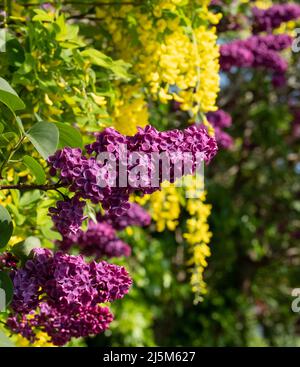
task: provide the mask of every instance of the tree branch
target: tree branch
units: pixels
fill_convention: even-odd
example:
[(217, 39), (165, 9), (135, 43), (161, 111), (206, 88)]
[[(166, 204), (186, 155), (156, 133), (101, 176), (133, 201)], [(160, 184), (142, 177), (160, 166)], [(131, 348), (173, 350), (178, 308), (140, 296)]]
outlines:
[[(77, 1), (79, 2), (73, 1), (63, 1), (62, 5), (83, 5), (98, 6), (102, 6), (121, 5), (128, 5), (139, 6), (142, 4), (135, 2), (130, 1), (118, 2), (106, 2), (94, 1), (90, 3), (89, 3), (82, 1)], [(43, 4), (33, 3), (29, 3), (25, 4), (22, 4), (23, 7), (30, 7), (39, 6)]]
[(56, 190), (59, 188), (63, 187), (64, 186), (60, 183), (56, 183), (56, 184), (34, 185), (36, 184), (24, 184), (4, 185), (0, 185), (0, 190), (5, 190), (14, 189), (22, 191), (28, 191), (37, 189), (43, 191)]

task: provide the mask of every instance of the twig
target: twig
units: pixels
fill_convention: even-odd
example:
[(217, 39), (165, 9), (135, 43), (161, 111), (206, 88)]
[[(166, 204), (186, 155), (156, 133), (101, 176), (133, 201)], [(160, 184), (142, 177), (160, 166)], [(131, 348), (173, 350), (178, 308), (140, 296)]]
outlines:
[[(89, 3), (81, 1), (75, 2), (77, 1), (64, 1), (63, 0), (62, 5), (81, 5), (98, 6), (102, 6), (121, 5), (128, 5), (139, 6), (142, 4), (134, 2), (130, 1), (118, 2), (102, 2), (94, 1)], [(33, 3), (29, 3), (25, 4), (22, 4), (23, 7), (28, 7), (39, 6), (43, 4)]]
[(59, 183), (55, 184), (48, 184), (42, 185), (28, 184), (24, 184), (4, 185), (0, 185), (0, 190), (4, 190), (15, 189), (22, 191), (28, 191), (37, 189), (39, 190), (46, 191), (53, 190), (57, 191), (57, 189), (62, 187), (64, 186)]

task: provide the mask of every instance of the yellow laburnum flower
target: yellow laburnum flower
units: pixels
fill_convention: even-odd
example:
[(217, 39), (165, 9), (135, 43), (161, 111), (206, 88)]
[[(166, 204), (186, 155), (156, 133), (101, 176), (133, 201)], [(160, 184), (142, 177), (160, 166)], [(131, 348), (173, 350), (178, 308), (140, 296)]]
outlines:
[(12, 168), (7, 171), (7, 175), (6, 179), (10, 182), (12, 182), (14, 179), (14, 169)]
[(273, 33), (276, 34), (287, 34), (294, 38), (297, 36), (296, 31), (295, 31), (298, 27), (300, 23), (299, 21), (291, 20), (291, 21), (283, 23), (278, 28), (274, 29)]
[(212, 209), (211, 205), (205, 203), (206, 198), (206, 194), (204, 190), (199, 190), (196, 176), (188, 176), (183, 182), (183, 187), (176, 187), (175, 184), (163, 183), (161, 190), (142, 197), (133, 197), (130, 199), (141, 205), (146, 205), (148, 210), (156, 224), (157, 231), (161, 232), (167, 229), (173, 231), (178, 227), (181, 211), (183, 205), (190, 217), (186, 220), (185, 226), (186, 228), (183, 237), (188, 245), (189, 258), (187, 265), (191, 272), (191, 283), (193, 292), (196, 294), (195, 302), (202, 300), (202, 296), (207, 292), (206, 284), (203, 278), (204, 271), (208, 264), (207, 259), (211, 254), (209, 245), (212, 236), (207, 221)]
[(125, 135), (134, 135), (137, 131), (137, 127), (145, 127), (148, 123), (148, 117), (149, 119), (147, 104), (145, 100), (140, 86), (138, 84), (134, 85), (127, 85), (119, 87), (118, 91), (118, 95), (114, 106), (114, 110), (112, 114), (113, 123), (113, 127), (121, 133)]
[(14, 246), (16, 244), (24, 240), (24, 238), (20, 236), (12, 236), (9, 241), (8, 243), (8, 247), (10, 248)]
[[(188, 243), (191, 255), (188, 264), (191, 268), (192, 273), (191, 278), (192, 289), (196, 296), (195, 302), (202, 300), (202, 296), (207, 292), (206, 285), (203, 279), (203, 273), (207, 265), (207, 259), (211, 254), (210, 249), (208, 246), (212, 237), (207, 220), (211, 212), (211, 205), (205, 203), (205, 199), (206, 195), (204, 191), (202, 191), (198, 198), (191, 198), (187, 200), (186, 209), (190, 216), (186, 223), (186, 230), (183, 236)], [(195, 178), (192, 178), (191, 184), (191, 188), (186, 188), (187, 191), (195, 187)]]
[(99, 106), (103, 106), (106, 105), (107, 102), (106, 101), (105, 97), (97, 95), (93, 93), (90, 93), (90, 94), (97, 105), (98, 104)]
[(160, 232), (164, 231), (165, 229), (169, 229), (170, 231), (174, 231), (178, 225), (178, 220), (181, 212), (180, 207), (180, 197), (175, 187), (173, 185), (166, 187), (162, 186), (161, 191), (154, 192), (150, 197), (150, 208), (149, 210), (153, 219), (156, 223), (157, 231)]
[(158, 232), (162, 232), (166, 229), (174, 231), (178, 225), (181, 209), (180, 207), (181, 195), (179, 191), (173, 184), (163, 183), (160, 191), (157, 191), (150, 195), (145, 195), (142, 197), (134, 197), (133, 200), (139, 204), (148, 206), (148, 211), (153, 219), (156, 223), (156, 228)]
[[(253, 3), (252, 5), (261, 9), (266, 9), (272, 6), (273, 4), (274, 3), (270, 0), (262, 0), (264, 1), (259, 0), (254, 2)], [(247, 2), (249, 2), (248, 0)]]
[(25, 338), (20, 335), (15, 335), (11, 337), (12, 341), (19, 347), (54, 347), (56, 346), (49, 341), (49, 336), (45, 333), (41, 331), (38, 331), (36, 334), (37, 339), (38, 340), (33, 343), (31, 343)]
[(9, 195), (9, 190), (3, 190), (2, 192), (1, 190), (0, 197), (0, 205), (4, 206), (4, 207), (11, 203), (12, 202), (12, 198), (10, 194)]
[[(216, 43), (217, 39), (216, 28), (210, 26), (219, 23), (221, 15), (212, 13), (208, 8), (209, 1), (197, 1), (199, 8), (197, 13), (201, 19), (200, 25), (193, 28), (191, 24), (187, 24), (188, 16), (180, 16), (188, 9), (188, 5), (196, 6), (194, 2), (183, 0), (162, 0), (154, 3), (152, 12), (144, 13), (141, 7), (132, 7), (128, 8), (124, 6), (107, 10), (101, 9), (101, 13), (105, 12), (104, 21), (104, 26), (110, 34), (112, 39), (112, 48), (116, 51), (116, 56), (133, 65), (133, 72), (138, 78), (138, 84), (145, 87), (144, 91), (148, 93), (153, 99), (165, 104), (172, 100), (178, 101), (182, 109), (188, 111), (195, 117), (200, 113), (216, 110), (216, 100), (219, 89), (219, 48)], [(127, 18), (135, 28), (135, 32), (129, 31), (126, 25)], [(165, 15), (174, 12), (173, 18)], [(117, 36), (116, 30), (120, 31), (121, 37)]]
[(53, 104), (53, 101), (49, 98), (48, 94), (46, 92), (44, 99), (46, 104), (50, 106), (54, 105)]

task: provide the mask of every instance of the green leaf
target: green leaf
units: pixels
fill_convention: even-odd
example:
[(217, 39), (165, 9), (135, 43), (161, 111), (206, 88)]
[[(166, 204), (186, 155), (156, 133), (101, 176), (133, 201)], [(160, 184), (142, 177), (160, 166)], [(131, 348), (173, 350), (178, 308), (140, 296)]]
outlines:
[(30, 236), (23, 241), (14, 245), (11, 250), (12, 253), (17, 257), (23, 261), (26, 261), (30, 255), (31, 251), (36, 248), (40, 248), (41, 247), (41, 243), (38, 237)]
[(129, 73), (128, 74), (128, 70), (131, 66), (130, 64), (125, 62), (122, 60), (118, 60), (113, 62), (111, 69), (117, 77), (126, 79), (130, 79), (131, 77)]
[(112, 59), (100, 51), (99, 51), (95, 49), (88, 49), (81, 52), (81, 55), (90, 59), (91, 63), (92, 63), (101, 67), (107, 68), (111, 68), (112, 63)]
[(14, 111), (23, 109), (25, 108), (25, 104), (23, 102), (19, 97), (15, 91), (11, 87), (4, 79), (0, 77), (0, 101), (3, 103), (14, 113)]
[(25, 155), (23, 158), (23, 162), (29, 169), (36, 179), (36, 183), (39, 185), (41, 185), (45, 183), (46, 179), (46, 176), (43, 167), (33, 158), (31, 156)]
[(25, 132), (24, 127), (22, 121), (20, 117), (16, 117), (16, 121), (20, 131), (24, 134)]
[(93, 207), (87, 202), (86, 205), (86, 210), (88, 218), (89, 218), (95, 223), (97, 223), (96, 213)]
[(25, 134), (37, 150), (45, 160), (57, 150), (59, 138), (59, 131), (55, 124), (43, 121), (39, 121)]
[(52, 22), (54, 19), (54, 14), (50, 12), (45, 11), (41, 9), (34, 9), (34, 12), (37, 14), (31, 19), (34, 21), (39, 21), (44, 22), (42, 21), (48, 22)]
[(52, 241), (58, 240), (62, 240), (62, 236), (58, 232), (53, 230), (53, 224), (49, 224), (49, 225), (41, 227), (41, 231), (45, 238)]
[(24, 193), (21, 198), (19, 202), (19, 206), (22, 207), (26, 207), (35, 202), (39, 200), (41, 195), (39, 190), (32, 190), (34, 191), (29, 191)]
[(58, 147), (59, 149), (63, 148), (67, 146), (73, 148), (82, 148), (83, 144), (82, 137), (79, 131), (75, 128), (65, 123), (61, 123), (57, 122), (54, 124), (58, 127), (59, 131), (59, 143)]
[(4, 332), (0, 330), (0, 346), (3, 347), (15, 347), (15, 346), (12, 342), (8, 337), (9, 336), (6, 336)]
[(11, 217), (9, 213), (6, 209), (6, 208), (0, 205), (0, 248), (2, 248), (6, 246), (13, 232), (13, 225)]
[(122, 60), (119, 60), (115, 61), (103, 53), (95, 49), (88, 49), (81, 52), (81, 56), (88, 58), (89, 58), (91, 63), (104, 68), (111, 70), (117, 77), (122, 78), (129, 79), (130, 77), (130, 73), (129, 75), (128, 70), (131, 65), (127, 63)]
[(0, 274), (0, 288), (4, 290), (5, 292), (5, 301), (7, 307), (11, 302), (13, 297), (13, 284), (11, 279), (9, 275), (5, 272), (1, 271)]
[(18, 137), (14, 132), (6, 132), (8, 133), (1, 134), (0, 137), (0, 147), (6, 147), (10, 144), (14, 142)]
[[(16, 226), (22, 226), (28, 218), (24, 215), (19, 212), (19, 206), (15, 205), (11, 203), (7, 205), (8, 210), (13, 214), (14, 220)], [(11, 194), (15, 191), (17, 190), (11, 190)]]

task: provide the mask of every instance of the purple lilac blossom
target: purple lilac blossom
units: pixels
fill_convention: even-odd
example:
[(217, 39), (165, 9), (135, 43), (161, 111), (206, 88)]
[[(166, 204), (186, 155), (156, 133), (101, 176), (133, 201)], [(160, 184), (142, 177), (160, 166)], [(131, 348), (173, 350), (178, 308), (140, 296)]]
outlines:
[(0, 254), (0, 270), (4, 270), (5, 269), (9, 270), (14, 269), (17, 267), (18, 260), (12, 253), (8, 252), (3, 252), (5, 253)]
[(221, 70), (226, 71), (230, 71), (233, 67), (262, 68), (270, 70), (273, 72), (272, 82), (274, 86), (283, 86), (285, 83), (285, 73), (289, 64), (282, 58), (278, 52), (290, 47), (292, 43), (292, 37), (284, 34), (275, 35), (253, 36), (243, 40), (236, 40), (229, 43), (221, 45), (220, 50), (220, 60)]
[(133, 226), (144, 227), (150, 225), (151, 221), (151, 217), (145, 209), (139, 205), (135, 203), (130, 203), (130, 208), (124, 213), (120, 216), (106, 214), (104, 215), (98, 214), (96, 219), (100, 222), (106, 222), (110, 224), (117, 230), (123, 230), (129, 226)]
[[(121, 215), (130, 208), (129, 195), (138, 190), (144, 193), (151, 193), (158, 190), (162, 181), (161, 166), (158, 171), (159, 183), (154, 188), (150, 181), (151, 173), (156, 169), (151, 162), (151, 153), (165, 153), (170, 157), (171, 163), (171, 183), (175, 180), (174, 171), (174, 165), (177, 160), (183, 159), (184, 153), (190, 153), (191, 174), (195, 171), (200, 153), (207, 164), (214, 157), (217, 151), (217, 147), (215, 139), (209, 136), (205, 128), (189, 127), (183, 131), (175, 130), (160, 132), (150, 126), (139, 128), (137, 134), (133, 136), (124, 136), (112, 128), (107, 128), (96, 136), (96, 141), (86, 147), (88, 154), (113, 153), (113, 157), (116, 162), (116, 171), (112, 175), (112, 163), (105, 161), (97, 161), (95, 157), (85, 157), (79, 149), (63, 148), (48, 159), (51, 166), (50, 172), (53, 176), (59, 173), (61, 181), (80, 197), (102, 205), (103, 209), (114, 215)], [(124, 166), (124, 175), (128, 180), (123, 188), (119, 183), (122, 178), (119, 174), (121, 166)], [(137, 154), (135, 162), (129, 162), (129, 158), (133, 153)], [(137, 175), (133, 170), (139, 166), (144, 169)]]
[(292, 3), (287, 3), (285, 4), (276, 4), (266, 9), (261, 9), (257, 7), (252, 7), (252, 16), (253, 30), (255, 33), (267, 31), (267, 32), (271, 32), (274, 28), (278, 28), (282, 23), (286, 22), (300, 18), (300, 5)]
[(50, 341), (56, 345), (64, 345), (73, 337), (82, 337), (97, 334), (107, 329), (113, 318), (108, 308), (99, 305), (100, 303), (111, 302), (125, 296), (130, 288), (132, 281), (124, 267), (111, 264), (104, 261), (98, 263), (94, 262), (86, 263), (82, 257), (68, 255), (61, 252), (53, 253), (48, 249), (33, 249), (33, 258), (27, 261), (23, 268), (13, 271), (12, 276), (14, 287), (14, 293), (12, 305), (12, 312), (7, 321), (7, 325), (14, 332), (19, 333), (33, 343), (36, 339), (35, 331), (40, 330), (45, 332), (50, 336)]
[(88, 227), (87, 231), (80, 231), (75, 235), (67, 235), (63, 237), (62, 241), (57, 241), (57, 244), (62, 251), (69, 251), (70, 248), (77, 247), (80, 249), (80, 253), (87, 256), (95, 256), (96, 259), (126, 256), (130, 256), (131, 252), (130, 246), (118, 238), (115, 229), (107, 222), (94, 223), (93, 221), (89, 221)]
[(58, 201), (56, 204), (56, 208), (53, 207), (49, 208), (49, 213), (54, 223), (55, 228), (62, 234), (64, 235), (70, 232), (74, 234), (79, 230), (83, 222), (86, 218), (83, 213), (83, 209), (85, 205), (85, 202), (80, 200), (78, 196), (72, 197), (74, 198), (63, 201)]
[(232, 124), (232, 119), (230, 115), (223, 110), (221, 109), (219, 110), (214, 112), (210, 112), (206, 115), (208, 120), (212, 125), (214, 129), (215, 135), (216, 140), (219, 145), (225, 149), (226, 149), (230, 148), (233, 144), (233, 138), (227, 133), (222, 130), (225, 128), (229, 128)]
[(221, 45), (220, 50), (221, 55), (220, 59), (221, 69), (227, 71), (234, 67), (262, 67), (283, 73), (287, 67), (287, 63), (276, 53), (291, 46), (292, 42), (292, 38), (290, 36), (283, 34), (278, 35), (253, 36), (243, 40), (235, 40), (229, 43)]

